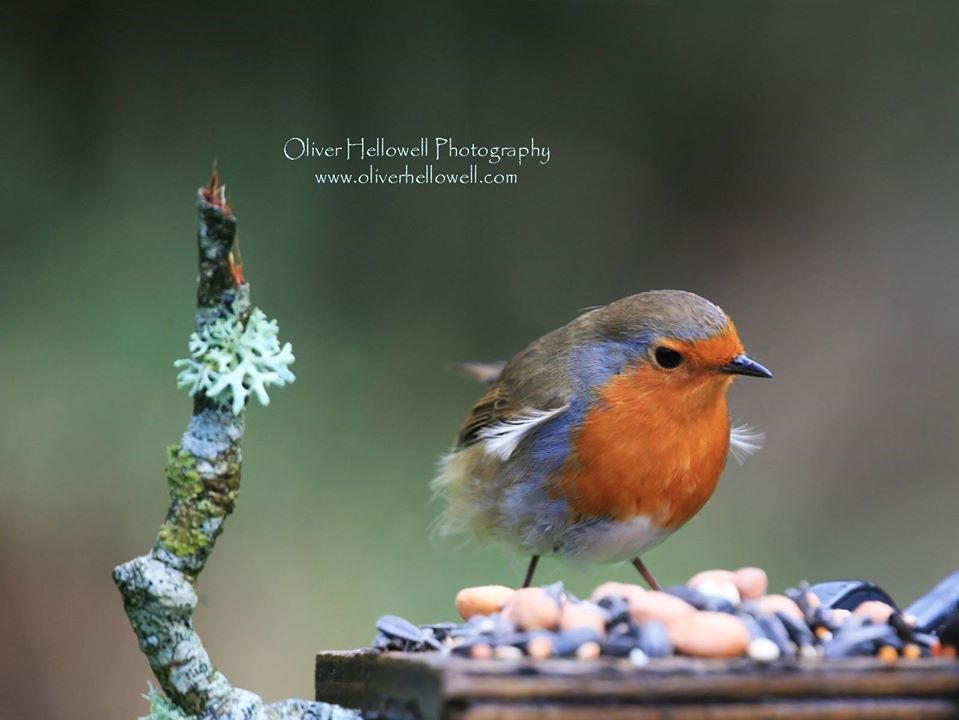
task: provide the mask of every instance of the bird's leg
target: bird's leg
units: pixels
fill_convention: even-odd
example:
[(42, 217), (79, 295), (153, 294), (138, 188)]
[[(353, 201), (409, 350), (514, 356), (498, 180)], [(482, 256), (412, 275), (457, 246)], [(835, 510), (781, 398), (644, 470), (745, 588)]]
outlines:
[(651, 573), (639, 557), (632, 559), (632, 563), (645, 580), (652, 590), (661, 590), (660, 586)]
[(529, 587), (532, 581), (538, 562), (540, 555), (533, 555), (529, 563), (524, 581), (522, 587), (525, 588)]

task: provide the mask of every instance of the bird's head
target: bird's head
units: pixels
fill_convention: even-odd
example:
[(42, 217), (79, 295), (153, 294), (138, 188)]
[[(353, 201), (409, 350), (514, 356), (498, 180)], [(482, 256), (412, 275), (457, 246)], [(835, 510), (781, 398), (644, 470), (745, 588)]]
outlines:
[(673, 388), (687, 392), (694, 396), (724, 390), (736, 375), (770, 378), (770, 371), (747, 356), (731, 318), (716, 305), (693, 293), (673, 290), (662, 290), (637, 294), (612, 303), (591, 313), (592, 334), (597, 348), (602, 348), (619, 368), (608, 367), (617, 374), (635, 367), (640, 374), (643, 386), (651, 390), (658, 388)]

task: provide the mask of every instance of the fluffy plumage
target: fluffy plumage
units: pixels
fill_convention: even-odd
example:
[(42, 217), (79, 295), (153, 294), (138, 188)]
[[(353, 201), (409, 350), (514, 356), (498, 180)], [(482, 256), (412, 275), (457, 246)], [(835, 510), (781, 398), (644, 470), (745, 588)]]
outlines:
[[(740, 369), (748, 362), (732, 321), (719, 307), (700, 297), (683, 291), (654, 291), (632, 296), (590, 311), (530, 344), (505, 364), (500, 373), (483, 371), (489, 388), (464, 421), (454, 449), (442, 461), (433, 487), (448, 503), (440, 527), (445, 532), (465, 531), (501, 540), (531, 555), (557, 553), (575, 559), (605, 562), (632, 558), (664, 539), (696, 513), (712, 494), (730, 452), (746, 455), (758, 449), (760, 435), (730, 426), (725, 396), (734, 373), (759, 374), (754, 363), (749, 373)], [(667, 367), (675, 357), (681, 358), (677, 366)]]

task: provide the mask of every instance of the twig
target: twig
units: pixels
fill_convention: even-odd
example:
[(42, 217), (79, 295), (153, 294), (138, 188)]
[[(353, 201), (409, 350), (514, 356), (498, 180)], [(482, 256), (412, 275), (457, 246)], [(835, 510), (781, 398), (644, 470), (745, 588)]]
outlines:
[[(198, 600), (194, 587), (227, 517), (232, 513), (240, 487), (241, 456), (240, 445), (244, 430), (244, 408), (236, 412), (220, 399), (196, 391), (192, 416), (179, 445), (170, 449), (167, 473), (171, 504), (151, 552), (114, 568), (113, 577), (123, 598), (124, 607), (144, 653), (168, 700), (186, 715), (205, 720), (293, 720), (357, 720), (361, 716), (355, 711), (320, 702), (289, 700), (268, 705), (252, 692), (232, 687), (226, 677), (214, 667), (191, 621)], [(210, 185), (198, 190), (199, 258), (196, 328), (199, 335), (219, 321), (232, 320), (245, 327), (251, 315), (249, 286), (243, 276), (241, 263), (233, 256), (236, 225), (215, 168)]]

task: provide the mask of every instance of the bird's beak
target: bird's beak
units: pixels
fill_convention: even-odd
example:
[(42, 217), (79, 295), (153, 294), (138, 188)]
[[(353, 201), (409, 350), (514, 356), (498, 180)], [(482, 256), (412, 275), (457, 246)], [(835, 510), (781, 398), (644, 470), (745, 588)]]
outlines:
[(762, 365), (752, 360), (745, 354), (740, 354), (734, 358), (728, 363), (720, 367), (720, 371), (724, 373), (768, 378), (772, 378), (772, 373)]

